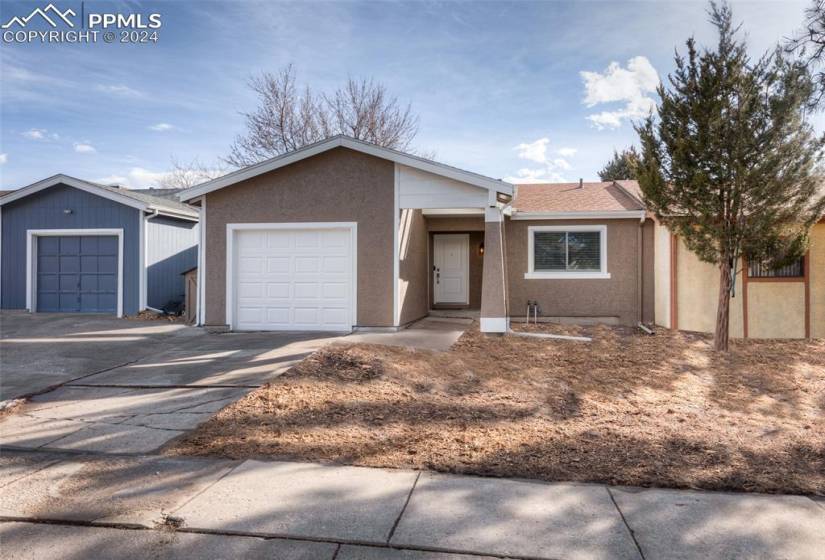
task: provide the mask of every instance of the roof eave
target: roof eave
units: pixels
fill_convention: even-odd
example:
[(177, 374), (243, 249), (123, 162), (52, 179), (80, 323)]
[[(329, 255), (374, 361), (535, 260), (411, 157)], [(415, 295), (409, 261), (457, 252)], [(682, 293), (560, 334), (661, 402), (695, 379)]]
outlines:
[(641, 219), (645, 218), (647, 214), (644, 210), (618, 211), (607, 211), (603, 212), (595, 211), (578, 211), (556, 212), (525, 212), (514, 209), (512, 213), (511, 219), (516, 220), (564, 220), (587, 219)]
[(21, 188), (0, 198), (0, 206), (26, 197), (51, 187), (62, 184), (85, 191), (98, 196), (141, 210), (146, 210), (148, 205), (130, 197), (118, 194), (105, 189), (98, 185), (63, 174), (57, 174)]
[(391, 161), (483, 188), (510, 195), (513, 195), (513, 185), (504, 182), (387, 148), (378, 146), (347, 137), (339, 135), (233, 172), (178, 193), (179, 200), (185, 202), (234, 184), (280, 168), (338, 147), (344, 147)]

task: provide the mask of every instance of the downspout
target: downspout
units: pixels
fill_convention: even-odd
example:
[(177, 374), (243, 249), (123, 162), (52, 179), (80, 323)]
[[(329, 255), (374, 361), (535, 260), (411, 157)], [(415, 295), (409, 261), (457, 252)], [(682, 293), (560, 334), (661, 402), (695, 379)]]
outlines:
[(640, 219), (637, 235), (637, 243), (638, 247), (637, 256), (637, 295), (638, 299), (637, 322), (637, 326), (646, 333), (651, 335), (655, 333), (645, 326), (643, 321), (644, 317), (644, 258), (645, 254), (644, 249), (644, 230), (646, 219), (644, 213)]

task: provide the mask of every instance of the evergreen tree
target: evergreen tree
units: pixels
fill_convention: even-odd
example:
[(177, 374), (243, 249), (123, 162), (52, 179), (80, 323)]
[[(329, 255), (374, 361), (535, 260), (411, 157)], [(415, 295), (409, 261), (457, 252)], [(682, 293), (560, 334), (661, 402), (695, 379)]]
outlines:
[(597, 173), (602, 181), (607, 181), (631, 179), (636, 179), (636, 171), (640, 158), (638, 153), (635, 148), (631, 146), (630, 148), (624, 150), (620, 153), (614, 149), (613, 158)]
[(687, 57), (675, 54), (676, 71), (667, 78), (671, 87), (659, 86), (658, 119), (651, 116), (636, 127), (643, 148), (638, 178), (647, 206), (703, 261), (719, 266), (720, 286), (714, 343), (715, 350), (728, 349), (730, 296), (741, 257), (760, 260), (779, 266), (805, 253), (808, 232), (825, 210), (825, 199), (817, 196), (823, 143), (805, 120), (805, 108), (815, 90), (811, 76), (803, 64), (786, 60), (780, 49), (755, 61), (749, 59), (744, 41), (737, 40), (730, 6), (711, 2), (710, 17), (720, 35), (715, 50), (698, 50), (692, 38), (687, 41)]

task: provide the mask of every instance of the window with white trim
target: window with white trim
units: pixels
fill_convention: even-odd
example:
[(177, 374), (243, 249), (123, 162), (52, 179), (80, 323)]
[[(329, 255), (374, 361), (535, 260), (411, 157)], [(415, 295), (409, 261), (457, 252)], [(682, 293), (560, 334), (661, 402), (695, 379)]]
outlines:
[(528, 228), (528, 255), (529, 267), (525, 278), (609, 278), (610, 276), (606, 269), (606, 226), (534, 226)]

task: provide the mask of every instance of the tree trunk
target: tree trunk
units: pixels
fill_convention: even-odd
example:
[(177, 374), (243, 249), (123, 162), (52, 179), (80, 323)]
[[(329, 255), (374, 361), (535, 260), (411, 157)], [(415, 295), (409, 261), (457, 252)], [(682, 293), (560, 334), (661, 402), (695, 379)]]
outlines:
[(719, 351), (728, 351), (729, 331), (730, 299), (731, 285), (733, 281), (732, 274), (732, 268), (730, 259), (724, 258), (720, 265), (720, 281), (716, 323), (714, 338), (714, 350)]

